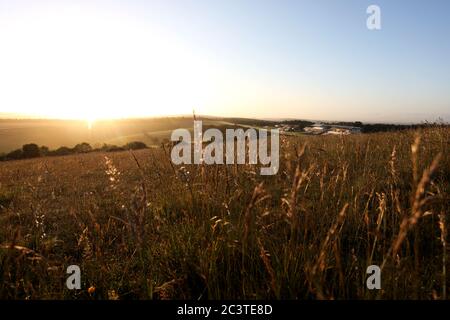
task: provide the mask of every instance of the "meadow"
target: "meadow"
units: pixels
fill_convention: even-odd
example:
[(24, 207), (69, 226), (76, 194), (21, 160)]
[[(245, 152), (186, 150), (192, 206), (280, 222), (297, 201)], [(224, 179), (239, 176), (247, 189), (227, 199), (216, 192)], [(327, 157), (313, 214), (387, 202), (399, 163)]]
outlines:
[[(170, 158), (170, 145), (166, 144), (144, 150), (106, 153), (99, 152), (67, 156), (0, 162), (0, 299), (379, 299), (447, 299), (449, 285), (448, 238), (450, 203), (450, 129), (441, 125), (422, 129), (343, 136), (281, 136), (280, 169), (276, 176), (261, 176), (257, 165), (172, 165)], [(68, 290), (65, 284), (67, 266), (79, 264), (82, 274), (82, 290)], [(381, 266), (382, 290), (366, 289), (366, 268), (373, 264)]]
[[(53, 150), (62, 146), (71, 147), (82, 142), (88, 143), (95, 147), (100, 147), (104, 144), (117, 145), (122, 145), (134, 141), (140, 141), (150, 145), (159, 145), (162, 141), (170, 139), (170, 135), (173, 130), (177, 128), (192, 128), (192, 116), (187, 117), (169, 117), (128, 119), (98, 120), (93, 123), (89, 123), (85, 120), (31, 119), (0, 119), (0, 155), (22, 147), (22, 145), (30, 143), (36, 143), (40, 146), (46, 146)], [(213, 119), (203, 119), (206, 126), (220, 127), (226, 125), (233, 125), (230, 121), (236, 122), (234, 119), (221, 119), (217, 118)]]

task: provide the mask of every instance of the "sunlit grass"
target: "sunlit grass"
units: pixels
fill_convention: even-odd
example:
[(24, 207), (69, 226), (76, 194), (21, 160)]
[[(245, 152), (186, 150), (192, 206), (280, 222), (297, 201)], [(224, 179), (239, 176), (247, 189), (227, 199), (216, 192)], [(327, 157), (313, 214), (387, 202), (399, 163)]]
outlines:
[[(430, 128), (423, 130), (335, 137), (283, 137), (279, 173), (275, 176), (259, 176), (256, 166), (171, 166), (169, 146), (133, 152), (97, 153), (0, 163), (0, 298), (9, 299), (166, 299), (187, 298), (198, 299), (249, 298), (310, 299), (445, 298), (446, 245), (446, 233), (448, 229), (450, 165), (449, 153), (450, 133), (449, 128)], [(368, 291), (365, 286), (366, 268), (372, 264), (382, 265), (382, 290)], [(82, 291), (70, 291), (65, 287), (66, 269), (69, 264), (78, 264), (82, 271)]]

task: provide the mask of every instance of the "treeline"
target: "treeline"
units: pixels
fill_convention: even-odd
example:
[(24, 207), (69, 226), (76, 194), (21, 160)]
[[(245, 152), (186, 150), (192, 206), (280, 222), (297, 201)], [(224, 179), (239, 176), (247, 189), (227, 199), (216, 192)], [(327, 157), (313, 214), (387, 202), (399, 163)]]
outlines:
[(294, 126), (296, 126), (299, 130), (301, 129), (305, 129), (303, 128), (311, 126), (316, 122), (313, 122), (305, 120), (286, 120), (281, 122), (281, 124), (289, 125)]
[(442, 121), (432, 122), (426, 122), (418, 124), (384, 124), (382, 123), (368, 124), (358, 121), (354, 122), (332, 122), (327, 124), (337, 125), (348, 126), (360, 127), (362, 132), (364, 133), (387, 132), (405, 130), (416, 129), (420, 129), (432, 127), (447, 127), (450, 125)]
[(50, 150), (47, 146), (38, 146), (37, 144), (33, 143), (23, 145), (21, 149), (14, 150), (6, 154), (0, 155), (0, 161), (27, 159), (50, 156), (61, 156), (94, 152), (112, 152), (144, 149), (148, 148), (145, 143), (138, 141), (134, 141), (122, 146), (110, 145), (106, 144), (98, 148), (94, 148), (88, 143), (84, 142), (76, 145), (75, 147), (71, 148), (64, 146), (54, 150)]
[(396, 131), (412, 129), (420, 129), (432, 127), (446, 127), (450, 126), (448, 124), (430, 123), (425, 123), (423, 124), (404, 125), (388, 124), (364, 124), (362, 127), (362, 132), (364, 133), (385, 132), (392, 131)]

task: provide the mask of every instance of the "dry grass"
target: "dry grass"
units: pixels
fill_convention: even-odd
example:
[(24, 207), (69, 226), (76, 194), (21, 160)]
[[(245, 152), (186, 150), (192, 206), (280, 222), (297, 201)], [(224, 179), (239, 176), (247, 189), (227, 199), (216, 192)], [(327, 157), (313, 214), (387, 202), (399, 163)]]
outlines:
[[(91, 154), (0, 163), (0, 299), (166, 299), (183, 298), (202, 299), (243, 298), (316, 299), (404, 299), (443, 299), (447, 297), (448, 280), (446, 275), (448, 215), (450, 207), (450, 161), (449, 157), (450, 129), (438, 127), (415, 131), (335, 137), (283, 137), (279, 173), (275, 176), (259, 176), (257, 166), (171, 166), (167, 147), (129, 153)], [(65, 288), (66, 267), (71, 264), (81, 265), (83, 291), (70, 291)], [(366, 268), (372, 264), (382, 265), (382, 291), (370, 291), (365, 288)]]

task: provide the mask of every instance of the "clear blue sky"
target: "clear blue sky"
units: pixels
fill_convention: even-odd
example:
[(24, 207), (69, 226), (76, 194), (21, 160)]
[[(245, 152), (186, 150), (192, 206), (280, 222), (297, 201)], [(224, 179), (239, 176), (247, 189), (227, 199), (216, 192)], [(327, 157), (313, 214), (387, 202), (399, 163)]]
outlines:
[[(450, 122), (450, 1), (442, 0), (420, 1), (345, 0), (277, 1), (209, 1), (191, 0), (143, 1), (0, 1), (0, 26), (7, 26), (6, 30), (15, 30), (21, 17), (30, 30), (36, 30), (35, 25), (41, 23), (39, 16), (63, 16), (69, 12), (75, 25), (67, 35), (57, 34), (67, 43), (85, 47), (83, 52), (100, 48), (102, 34), (109, 38), (109, 45), (125, 46), (160, 53), (148, 59), (159, 60), (161, 68), (154, 77), (162, 78), (164, 70), (176, 65), (170, 72), (165, 86), (139, 71), (150, 73), (156, 67), (145, 62), (145, 56), (135, 57), (135, 73), (113, 73), (107, 77), (129, 77), (122, 97), (114, 96), (126, 85), (114, 83), (103, 86), (98, 90), (86, 88), (77, 92), (77, 82), (67, 81), (67, 87), (59, 87), (62, 92), (83, 95), (90, 98), (76, 100), (78, 104), (88, 104), (89, 110), (100, 108), (95, 117), (104, 117), (113, 101), (122, 101), (110, 108), (113, 115), (125, 116), (118, 111), (125, 103), (133, 116), (163, 113), (188, 113), (195, 107), (199, 112), (216, 115), (273, 118), (277, 117), (374, 121), (410, 121), (433, 120), (439, 117)], [(36, 108), (30, 99), (16, 103), (12, 96), (2, 101), (0, 88), (0, 112), (24, 112), (38, 114), (43, 108), (48, 115), (63, 100), (36, 94)], [(85, 15), (106, 22), (106, 30), (98, 33), (97, 41), (70, 40), (76, 35), (77, 24), (83, 25)], [(382, 30), (370, 32), (366, 27), (366, 8), (372, 4), (380, 5)], [(1, 46), (8, 45), (9, 55), (0, 56), (0, 67), (26, 47), (17, 45), (10, 37)], [(133, 51), (115, 55), (110, 65), (112, 69), (128, 65), (133, 58)], [(41, 78), (34, 76), (34, 83), (53, 85), (54, 78)], [(9, 85), (8, 92), (21, 93), (7, 81), (6, 75), (0, 77), (0, 83)], [(56, 20), (49, 28), (65, 30), (64, 21)], [(136, 37), (135, 41), (154, 45), (143, 49), (141, 44), (125, 42), (131, 37)], [(45, 35), (36, 34), (44, 40), (33, 45), (38, 46), (49, 42)], [(40, 49), (55, 52), (53, 47), (58, 39), (53, 36), (54, 44)], [(51, 96), (53, 91), (43, 87), (39, 90)], [(28, 34), (26, 26), (15, 38)], [(35, 21), (24, 18), (32, 11)], [(89, 29), (103, 28), (90, 22)], [(166, 93), (152, 99), (152, 93)], [(22, 59), (34, 54), (32, 49)], [(165, 95), (172, 102), (165, 105)], [(76, 59), (80, 55), (73, 55), (68, 61)], [(95, 69), (96, 56), (90, 69)], [(133, 84), (137, 80), (148, 85)], [(126, 100), (128, 95), (133, 95), (135, 99)], [(39, 71), (28, 67), (30, 73)], [(88, 68), (84, 77), (89, 78)], [(53, 69), (49, 66), (40, 71)], [(22, 70), (25, 78), (28, 71)]]

